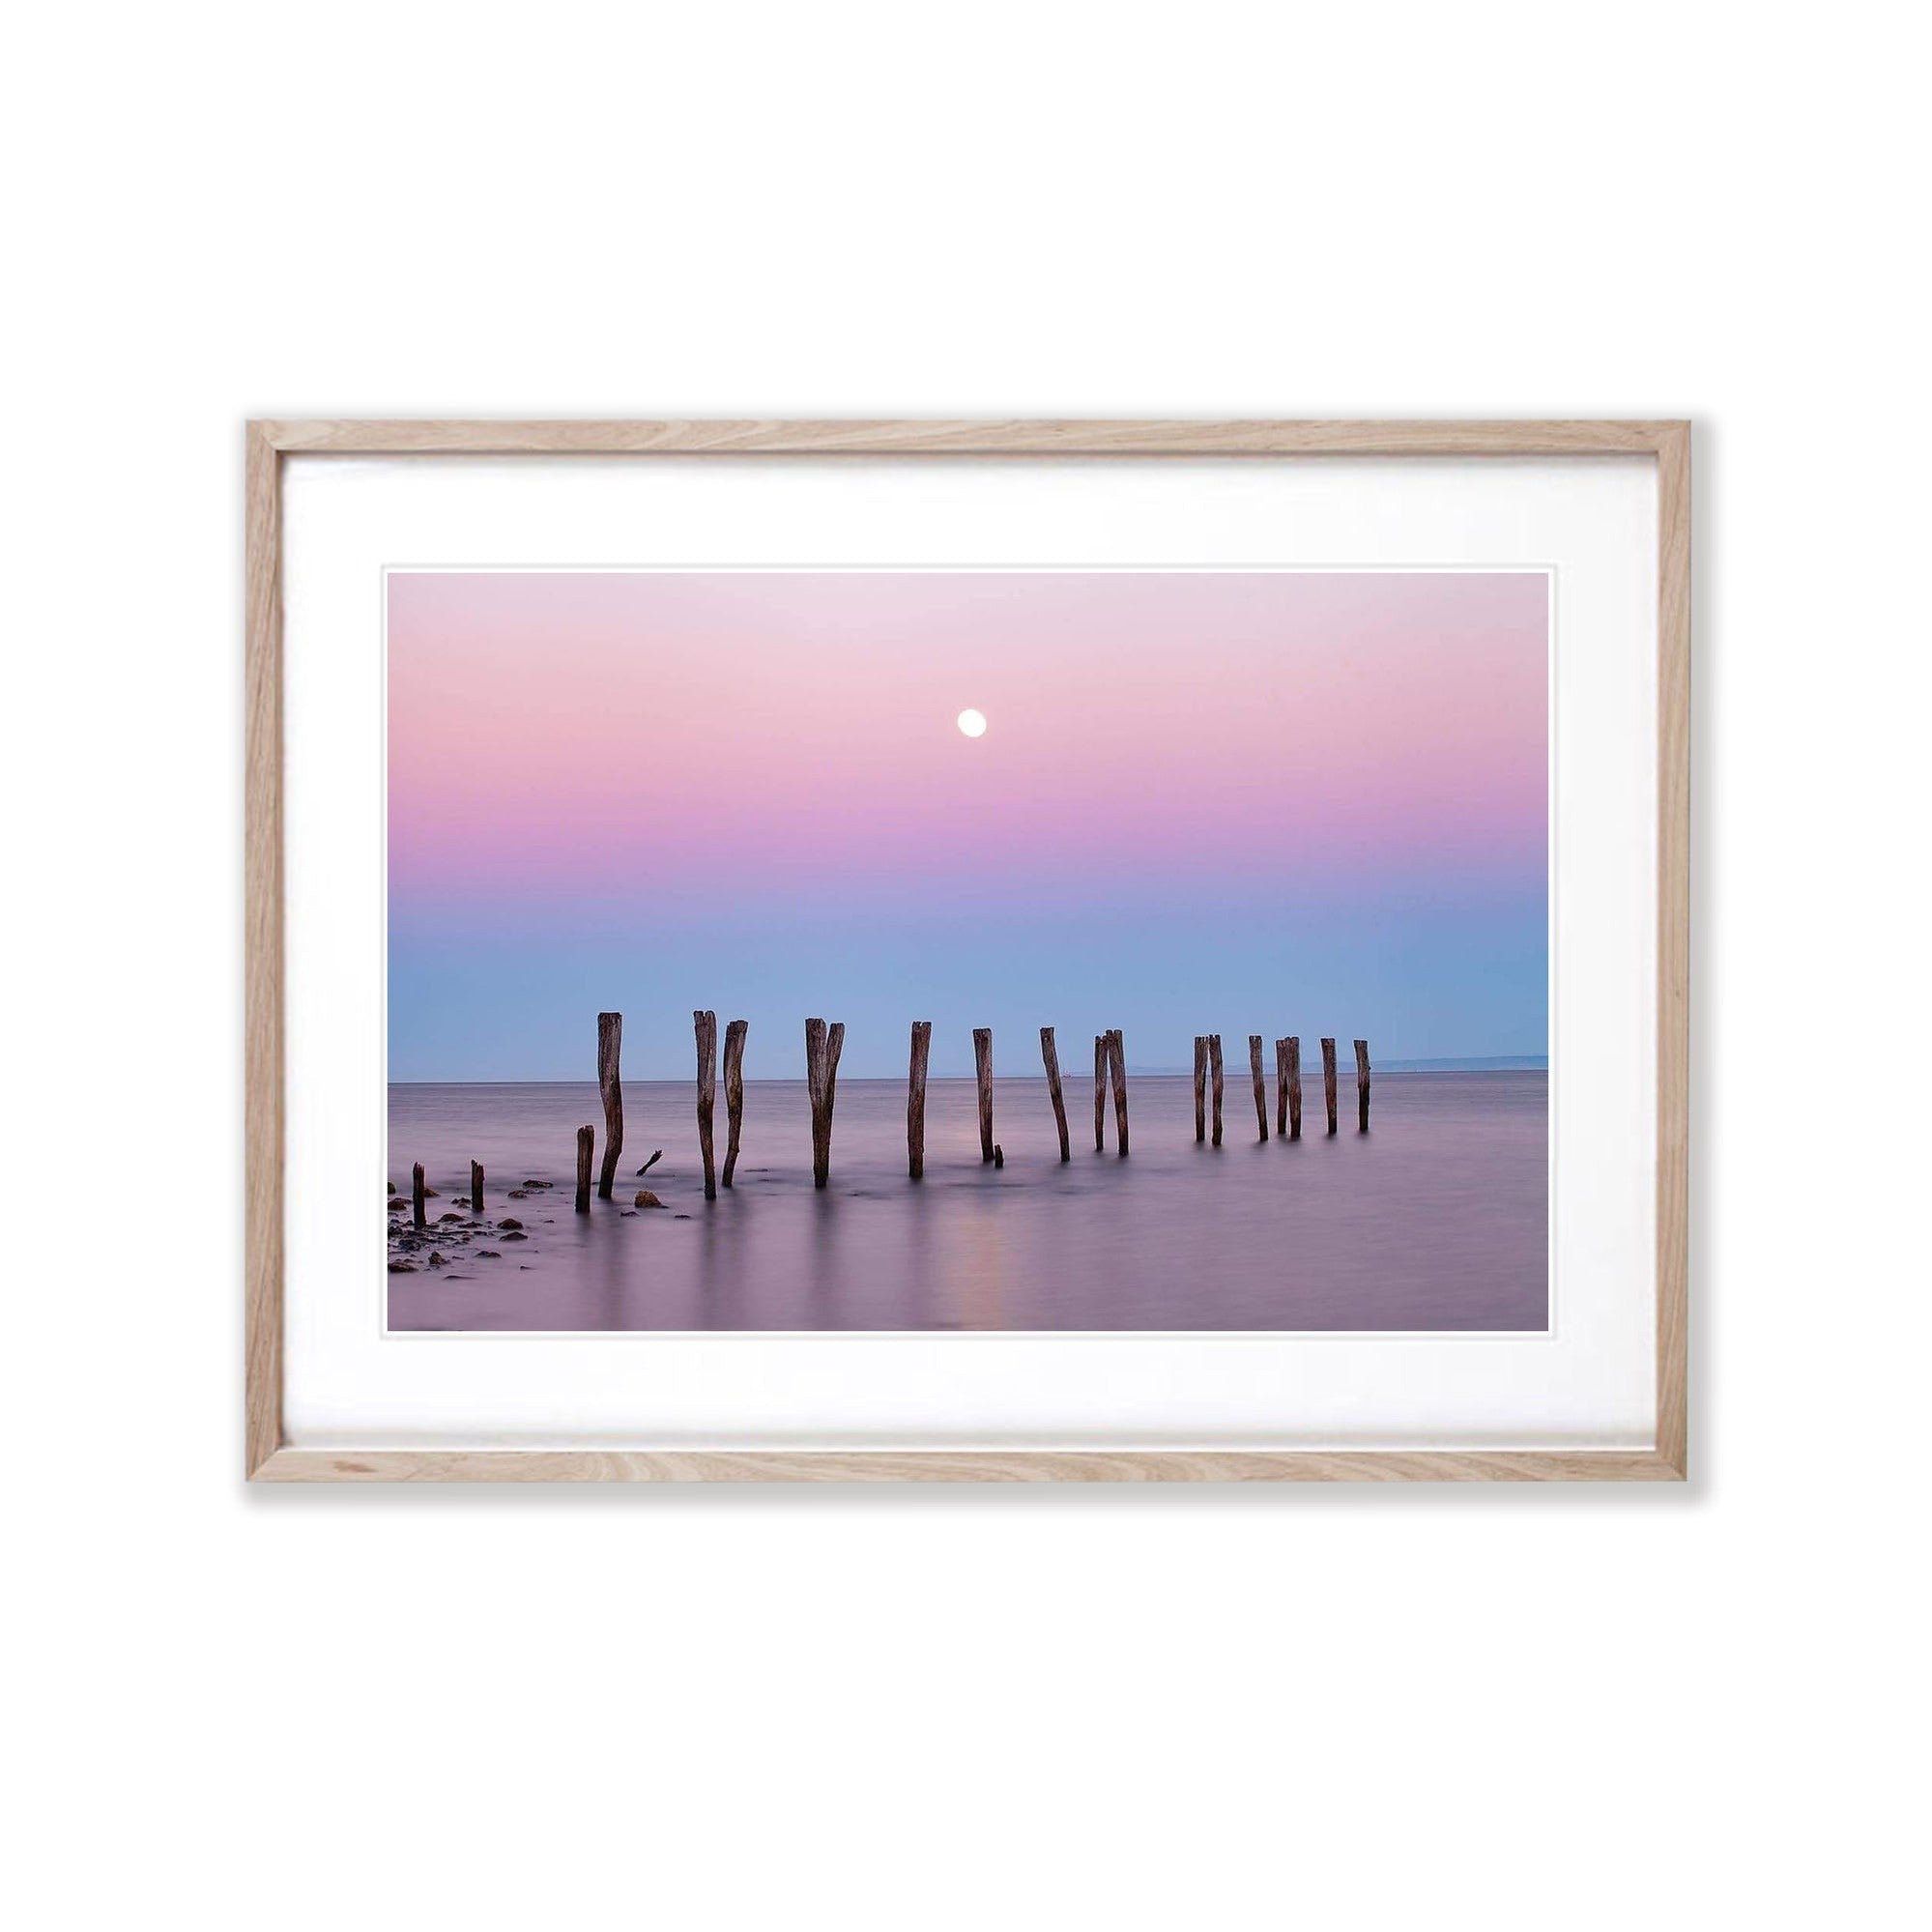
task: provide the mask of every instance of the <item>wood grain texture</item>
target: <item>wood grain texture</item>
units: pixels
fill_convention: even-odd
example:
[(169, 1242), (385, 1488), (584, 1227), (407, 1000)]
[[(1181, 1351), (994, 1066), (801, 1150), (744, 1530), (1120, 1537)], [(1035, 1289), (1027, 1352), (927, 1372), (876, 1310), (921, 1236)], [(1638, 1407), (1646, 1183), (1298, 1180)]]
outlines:
[(273, 419), (254, 424), (272, 451), (331, 454), (800, 454), (804, 455), (1223, 456), (1363, 455), (1472, 456), (1658, 455), (1682, 424), (1659, 420), (1194, 420), (1018, 419), (1014, 420), (739, 419), (636, 420), (472, 419)]
[(1040, 1027), (1041, 1047), (1051, 1101), (1054, 1116), (1062, 1164), (1070, 1161), (1070, 1137), (1065, 1108), (1061, 1073), (1058, 1060), (1053, 1026)]
[(1204, 1142), (1206, 1134), (1207, 1037), (1194, 1036), (1193, 1051), (1194, 1106), (1195, 1110), (1195, 1139), (1197, 1143)]
[(909, 1046), (908, 1107), (908, 1151), (909, 1179), (918, 1180), (923, 1177), (924, 1162), (926, 1087), (932, 1025), (930, 1021), (912, 1022)]
[(714, 1119), (718, 1032), (715, 1011), (693, 1010), (696, 1058), (696, 1108), (706, 1200), (716, 1200), (717, 1191), (714, 1152)]
[(1257, 1116), (1258, 1139), (1265, 1143), (1269, 1138), (1266, 1081), (1263, 1061), (1263, 1035), (1249, 1035), (1249, 1046), (1254, 1101)]
[(978, 1121), (983, 1164), (994, 1160), (994, 1109), (991, 1028), (974, 1028), (973, 1035)]
[(846, 1031), (843, 1021), (830, 1024), (827, 1031), (824, 1061), (823, 1101), (823, 1131), (826, 1161), (828, 1166), (835, 1105), (837, 1077)]
[(1130, 1153), (1130, 1131), (1128, 1094), (1122, 1029), (1112, 1029), (1109, 1035), (1109, 1053), (1116, 1128), (1117, 1155), (1124, 1158)]
[(822, 1190), (828, 1182), (828, 1139), (825, 1130), (825, 1062), (827, 1032), (825, 1020), (815, 1016), (805, 1020), (805, 1042), (808, 1094), (810, 1105), (814, 1181), (815, 1188)]
[(1108, 1064), (1108, 1036), (1104, 1033), (1094, 1038), (1094, 1133), (1096, 1153), (1104, 1151)]
[(1617, 1482), (1675, 1480), (1681, 1472), (1652, 1450), (1449, 1452), (1445, 1451), (1000, 1450), (530, 1450), (282, 1449), (255, 1472), (258, 1480), (279, 1483), (552, 1483), (556, 1482), (866, 1483)]
[(1681, 1475), (1687, 1473), (1689, 1006), (1691, 454), (1688, 423), (1668, 423), (1658, 450), (1658, 928), (1657, 1304), (1657, 1453)]
[(282, 770), (283, 671), (280, 475), (275, 441), (264, 425), (250, 423), (245, 444), (245, 1472), (254, 1474), (278, 1449), (282, 1441), (285, 1129), (283, 1046), (284, 973)]
[(606, 1140), (597, 1188), (598, 1198), (610, 1201), (623, 1140), (623, 1121), (620, 1072), (621, 1014), (611, 1010), (597, 1015), (597, 1063), (599, 1089), (604, 1113)]
[(1225, 1087), (1225, 1070), (1221, 1036), (1217, 1033), (1207, 1036), (1207, 1049), (1209, 1068), (1211, 1099), (1211, 1144), (1218, 1149), (1223, 1143), (1223, 1113)]
[[(252, 1479), (273, 1483), (688, 1481), (828, 1482), (1676, 1481), (1687, 1472), (1689, 807), (1691, 473), (1689, 425), (1682, 420), (1269, 421), (270, 420), (246, 425), (245, 495), (245, 1468)], [(1657, 1448), (1647, 1452), (943, 1451), (724, 1451), (303, 1450), (283, 1439), (284, 1213), (283, 641), (280, 460), (282, 454), (555, 454), (1265, 457), (1340, 455), (1504, 457), (1624, 454), (1656, 458), (1658, 472)], [(1096, 1148), (1104, 1145), (1106, 1036), (1096, 1037)], [(1290, 1139), (1299, 1135), (1299, 1041), (1291, 1042)], [(823, 1072), (826, 1151), (837, 1047), (828, 1039)]]
[(577, 1131), (576, 1143), (575, 1186), (573, 1202), (574, 1212), (587, 1215), (591, 1210), (595, 1131), (593, 1125), (586, 1124)]
[(737, 1019), (727, 1023), (724, 1051), (724, 1080), (728, 1125), (727, 1150), (722, 1174), (722, 1187), (731, 1190), (740, 1151), (743, 1103), (742, 1062), (748, 1032), (748, 1020)]
[(1333, 1137), (1338, 1131), (1337, 1043), (1334, 1037), (1323, 1037), (1320, 1041), (1327, 1125), (1327, 1133)]

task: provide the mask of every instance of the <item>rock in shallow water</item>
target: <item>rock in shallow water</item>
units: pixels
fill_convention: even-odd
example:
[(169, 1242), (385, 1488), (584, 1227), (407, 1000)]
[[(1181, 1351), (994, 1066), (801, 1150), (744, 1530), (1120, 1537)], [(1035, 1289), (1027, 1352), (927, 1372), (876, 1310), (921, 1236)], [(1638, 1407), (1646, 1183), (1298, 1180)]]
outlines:
[(638, 1208), (663, 1208), (666, 1204), (650, 1190), (640, 1190), (635, 1193), (634, 1206)]

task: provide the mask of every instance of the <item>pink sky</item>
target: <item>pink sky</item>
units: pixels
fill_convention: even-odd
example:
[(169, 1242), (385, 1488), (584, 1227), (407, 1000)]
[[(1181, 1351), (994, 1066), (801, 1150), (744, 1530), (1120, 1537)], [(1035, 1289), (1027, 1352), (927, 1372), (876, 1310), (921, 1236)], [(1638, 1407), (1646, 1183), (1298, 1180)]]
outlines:
[[(389, 579), (390, 889), (415, 903), (455, 907), (479, 894), (528, 908), (655, 892), (685, 906), (772, 892), (912, 892), (996, 880), (1002, 893), (1145, 886), (1159, 870), (1186, 866), (1265, 881), (1543, 869), (1546, 814), (1545, 581), (1540, 574), (395, 573)], [(983, 739), (962, 737), (954, 719), (970, 705), (991, 720)]]

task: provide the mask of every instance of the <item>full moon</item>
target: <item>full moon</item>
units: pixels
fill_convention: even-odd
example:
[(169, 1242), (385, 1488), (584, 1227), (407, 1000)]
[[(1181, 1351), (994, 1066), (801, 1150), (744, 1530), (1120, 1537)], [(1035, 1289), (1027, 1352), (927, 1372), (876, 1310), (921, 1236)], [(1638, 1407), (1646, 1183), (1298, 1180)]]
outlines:
[(959, 714), (957, 721), (959, 731), (969, 738), (977, 738), (983, 735), (987, 730), (988, 722), (984, 714), (976, 708), (967, 708)]

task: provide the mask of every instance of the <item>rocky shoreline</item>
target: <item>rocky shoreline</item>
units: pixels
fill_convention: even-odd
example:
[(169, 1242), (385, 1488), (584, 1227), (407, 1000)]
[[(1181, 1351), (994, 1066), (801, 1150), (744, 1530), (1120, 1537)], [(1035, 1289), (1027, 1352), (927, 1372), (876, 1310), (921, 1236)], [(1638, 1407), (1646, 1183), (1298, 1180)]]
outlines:
[[(394, 1182), (388, 1183), (388, 1272), (392, 1275), (437, 1270), (445, 1282), (481, 1278), (457, 1270), (466, 1261), (499, 1263), (513, 1259), (526, 1272), (533, 1264), (504, 1250), (540, 1237), (539, 1228), (556, 1225), (555, 1214), (534, 1212), (554, 1204), (557, 1182), (531, 1177), (505, 1193), (506, 1201), (533, 1201), (535, 1206), (495, 1217), (471, 1207), (468, 1195), (457, 1196), (455, 1204), (435, 1215), (425, 1211), (425, 1226), (419, 1229), (413, 1225), (410, 1196), (398, 1192)], [(621, 1218), (635, 1218), (640, 1211), (666, 1207), (654, 1193), (639, 1189), (632, 1208), (620, 1210)], [(440, 1189), (424, 1186), (424, 1201), (445, 1199)], [(534, 1229), (524, 1216), (534, 1214), (539, 1226)]]

